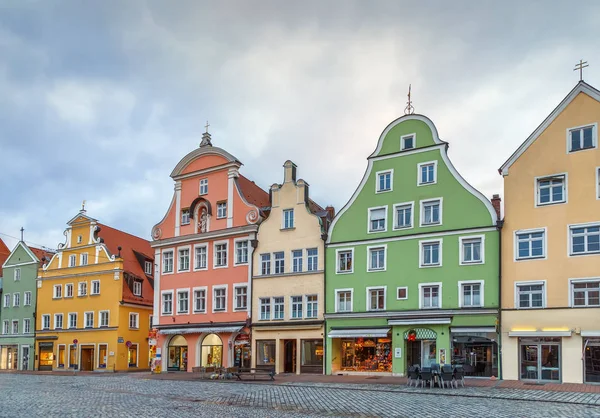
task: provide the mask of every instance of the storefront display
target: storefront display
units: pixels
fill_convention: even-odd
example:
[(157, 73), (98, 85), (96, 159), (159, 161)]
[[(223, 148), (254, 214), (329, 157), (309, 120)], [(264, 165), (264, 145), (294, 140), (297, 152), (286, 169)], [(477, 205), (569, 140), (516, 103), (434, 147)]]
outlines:
[(18, 345), (9, 345), (7, 346), (1, 346), (0, 351), (0, 370), (16, 370), (18, 365)]
[(584, 383), (600, 383), (600, 339), (586, 339), (584, 344), (585, 366), (585, 378)]
[(249, 335), (247, 334), (239, 334), (236, 338), (234, 342), (234, 366), (236, 367), (251, 368), (251, 351)]
[(342, 357), (342, 362), (341, 366), (342, 370), (366, 372), (392, 372), (392, 361), (391, 338), (361, 338), (345, 339), (341, 341)]
[(258, 368), (267, 366), (270, 367), (275, 367), (275, 359), (276, 351), (275, 340), (260, 340), (256, 342), (257, 346), (256, 355), (256, 364)]
[(40, 371), (51, 371), (53, 366), (54, 356), (53, 351), (54, 353), (54, 343), (50, 342), (39, 342), (39, 365), (38, 367)]
[(526, 380), (549, 381), (561, 381), (561, 361), (560, 338), (519, 338), (520, 354), (520, 378)]
[(319, 340), (301, 340), (302, 351), (301, 368), (301, 373), (316, 373), (321, 374), (323, 370), (323, 356), (324, 350), (323, 345), (323, 341), (319, 339)]
[(214, 334), (210, 334), (205, 337), (202, 342), (201, 363), (202, 367), (222, 367), (223, 347), (222, 340), (218, 335)]
[(168, 352), (168, 360), (167, 367), (168, 371), (187, 371), (187, 340), (182, 335), (178, 335), (173, 337), (169, 343)]
[(498, 376), (498, 353), (497, 334), (494, 332), (453, 332), (451, 336), (452, 340), (452, 357), (451, 361), (452, 365), (462, 365), (466, 376), (487, 377)]

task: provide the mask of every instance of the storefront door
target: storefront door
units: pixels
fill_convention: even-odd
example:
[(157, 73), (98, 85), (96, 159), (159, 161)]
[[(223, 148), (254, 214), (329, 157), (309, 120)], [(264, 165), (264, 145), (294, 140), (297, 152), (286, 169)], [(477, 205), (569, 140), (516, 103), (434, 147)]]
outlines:
[(421, 341), (407, 341), (407, 360), (406, 369), (413, 366), (417, 366), (421, 367)]
[(83, 347), (82, 346), (81, 351), (80, 370), (85, 371), (93, 371), (94, 348), (90, 347)]
[(437, 363), (436, 358), (436, 340), (422, 340), (422, 367), (431, 367), (431, 365)]
[(47, 343), (41, 342), (39, 344), (39, 367), (38, 367), (40, 371), (52, 371), (54, 357), (53, 355), (54, 347), (53, 349), (54, 344), (51, 342)]
[(545, 338), (541, 339), (520, 339), (520, 377), (524, 380), (549, 381), (560, 381), (561, 377), (561, 371), (560, 366), (561, 362), (560, 343), (560, 339), (552, 338)]
[(600, 383), (600, 339), (598, 340), (586, 340), (584, 344), (585, 359), (584, 374), (584, 383)]
[(182, 335), (179, 335), (172, 337), (169, 343), (168, 354), (167, 371), (187, 371), (187, 353), (188, 349), (187, 344), (187, 340)]
[(284, 373), (296, 373), (296, 340), (284, 340)]
[(29, 346), (22, 346), (22, 351), (21, 362), (22, 360), (21, 370), (28, 370), (29, 368)]

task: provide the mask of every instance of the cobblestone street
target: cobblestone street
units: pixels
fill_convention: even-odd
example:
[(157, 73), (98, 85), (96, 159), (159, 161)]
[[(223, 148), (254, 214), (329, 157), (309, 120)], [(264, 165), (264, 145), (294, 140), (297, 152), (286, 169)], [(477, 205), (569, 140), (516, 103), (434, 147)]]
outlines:
[(600, 400), (596, 394), (553, 394), (543, 391), (468, 388), (451, 391), (438, 389), (424, 391), (389, 385), (363, 387), (359, 385), (309, 384), (290, 384), (276, 385), (256, 383), (247, 383), (156, 380), (130, 375), (88, 376), (64, 376), (17, 374), (0, 374), (0, 417), (28, 417), (33, 416), (56, 417), (177, 417), (200, 416), (249, 417), (317, 417), (324, 416), (349, 417), (426, 416), (447, 417), (482, 416), (505, 417), (600, 417)]

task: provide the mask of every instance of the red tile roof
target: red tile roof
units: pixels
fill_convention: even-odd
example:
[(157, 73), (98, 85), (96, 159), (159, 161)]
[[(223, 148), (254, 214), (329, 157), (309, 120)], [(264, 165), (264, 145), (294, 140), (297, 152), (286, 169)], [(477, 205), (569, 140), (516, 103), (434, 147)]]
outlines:
[(55, 253), (47, 249), (42, 249), (34, 247), (28, 245), (28, 247), (40, 261), (40, 266), (44, 265), (43, 264), (43, 260), (42, 260), (45, 256), (47, 263), (51, 259), (54, 254)]
[(10, 253), (11, 252), (2, 239), (0, 237), (0, 277), (2, 277), (2, 264), (7, 260)]
[(240, 175), (238, 179), (238, 182), (240, 190), (247, 202), (256, 206), (260, 209), (266, 207), (270, 207), (269, 193), (268, 193), (262, 189), (252, 181)]

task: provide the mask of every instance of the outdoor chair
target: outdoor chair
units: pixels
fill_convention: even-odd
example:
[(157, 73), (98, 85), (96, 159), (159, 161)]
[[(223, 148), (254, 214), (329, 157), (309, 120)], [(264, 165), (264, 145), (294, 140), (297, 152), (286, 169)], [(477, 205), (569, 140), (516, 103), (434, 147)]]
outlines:
[(459, 380), (461, 384), (464, 389), (464, 377), (465, 373), (463, 367), (461, 366), (456, 366), (454, 372), (454, 381), (456, 385), (457, 389), (458, 387)]
[(439, 373), (440, 371), (440, 364), (434, 363), (433, 364), (432, 362), (431, 367), (432, 372), (436, 372)]
[(418, 367), (413, 366), (408, 369), (408, 381), (407, 383), (409, 387), (412, 386), (413, 380), (415, 384), (415, 387), (417, 387), (420, 379), (419, 371)]
[(207, 374), (209, 378), (214, 379), (213, 375), (215, 374), (216, 370), (216, 368), (214, 367), (205, 367), (203, 368), (202, 379), (206, 379)]
[(442, 368), (440, 375), (441, 381), (441, 387), (447, 387), (445, 386), (453, 387), (453, 380), (454, 376), (452, 368), (450, 365), (444, 365)]
[(424, 387), (426, 383), (429, 383), (431, 389), (433, 386), (433, 375), (431, 370), (432, 369), (428, 367), (426, 368), (422, 368), (421, 371), (420, 375), (421, 381), (421, 385), (422, 389)]

